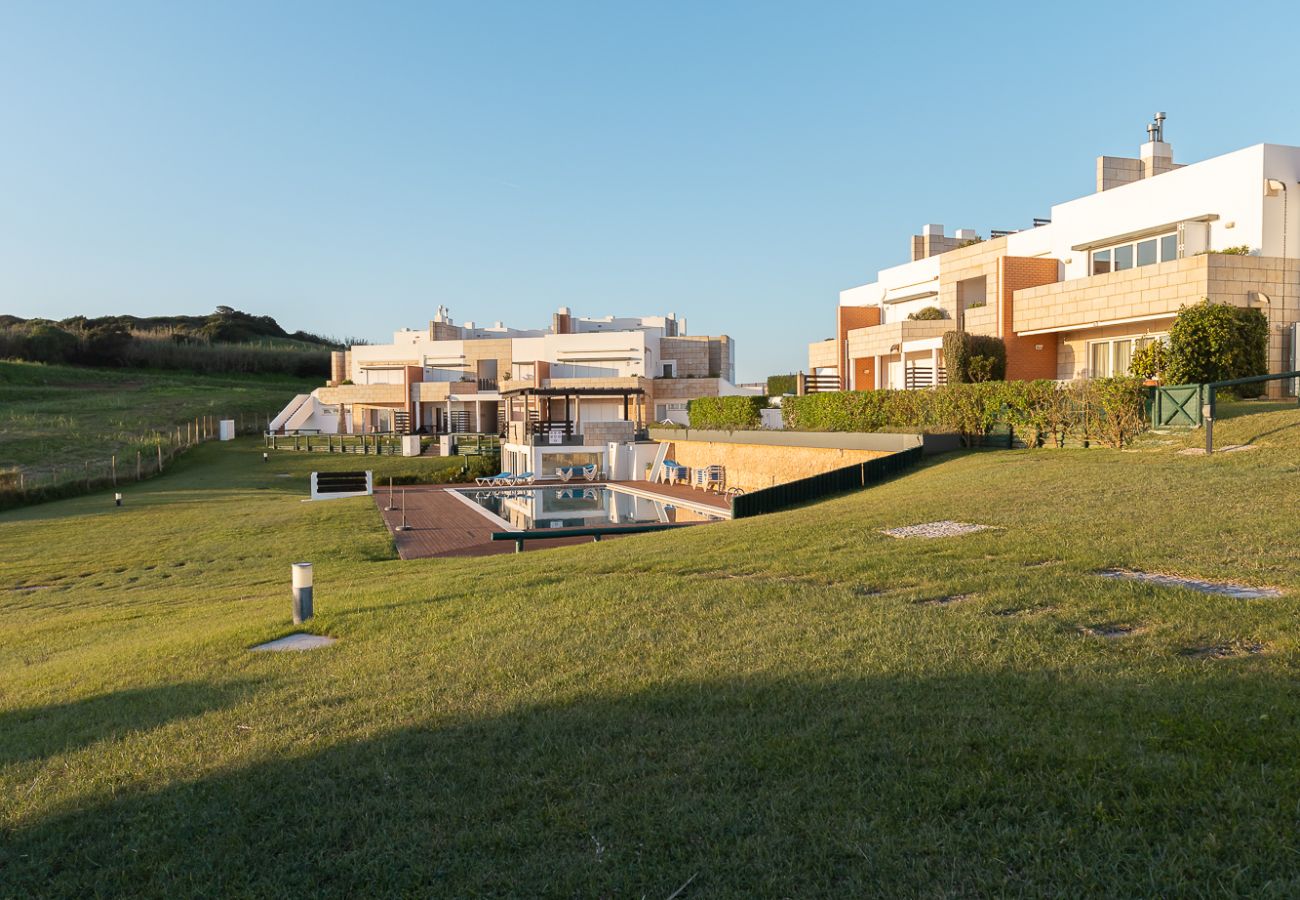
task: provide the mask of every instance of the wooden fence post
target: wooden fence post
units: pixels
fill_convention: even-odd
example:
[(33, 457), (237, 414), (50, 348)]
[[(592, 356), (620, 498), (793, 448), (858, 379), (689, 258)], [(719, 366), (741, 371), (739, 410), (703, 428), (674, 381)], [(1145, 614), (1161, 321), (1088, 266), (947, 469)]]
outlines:
[(158, 471), (160, 475), (163, 470), (163, 457), (161, 443), (160, 439), (157, 444), (157, 449)]
[(117, 487), (116, 462), (116, 456), (115, 454), (111, 456), (110, 466), (111, 464), (111, 478), (113, 487)]
[(141, 451), (137, 450), (136, 479), (138, 483), (142, 478), (142, 462)]
[(89, 464), (88, 460), (84, 462), (85, 471), (86, 487), (87, 491), (89, 491), (91, 482)]

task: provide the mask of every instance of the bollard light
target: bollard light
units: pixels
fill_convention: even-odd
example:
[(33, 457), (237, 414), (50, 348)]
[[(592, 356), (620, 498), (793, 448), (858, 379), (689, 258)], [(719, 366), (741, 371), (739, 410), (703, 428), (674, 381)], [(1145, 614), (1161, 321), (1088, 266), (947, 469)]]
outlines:
[(114, 496), (115, 504), (118, 508), (122, 506), (122, 492), (115, 492)]
[(268, 453), (264, 451), (262, 455), (263, 462), (269, 462), (269, 455)]
[(313, 616), (313, 575), (312, 564), (307, 562), (292, 563), (292, 615), (294, 625), (301, 624)]

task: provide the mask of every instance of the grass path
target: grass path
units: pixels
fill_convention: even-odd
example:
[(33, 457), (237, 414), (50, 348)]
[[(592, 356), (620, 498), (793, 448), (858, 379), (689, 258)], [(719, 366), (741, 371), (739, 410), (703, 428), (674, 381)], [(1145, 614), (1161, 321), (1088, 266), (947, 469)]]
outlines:
[[(0, 893), (174, 895), (181, 894), (668, 895), (694, 876), (684, 896), (1079, 894), (1292, 896), (1300, 889), (1295, 820), (1300, 791), (1300, 693), (1296, 693), (1300, 567), (1293, 514), (1300, 499), (1299, 411), (1277, 410), (1271, 440), (1257, 451), (1198, 459), (1157, 444), (1133, 453), (1076, 450), (975, 453), (943, 459), (872, 490), (773, 516), (597, 544), (483, 559), (398, 561), (369, 501), (301, 504), (316, 457), (281, 453), (263, 465), (258, 444), (206, 445), (130, 493), (121, 511), (97, 495), (0, 515)], [(249, 645), (288, 633), (288, 564), (301, 558), (316, 563), (316, 631), (341, 638), (336, 647), (307, 654), (249, 654)], [(1245, 601), (1095, 577), (1096, 569), (1117, 566), (1283, 587), (1282, 598)], [(999, 529), (940, 541), (897, 541), (878, 530), (941, 518), (996, 525)]]

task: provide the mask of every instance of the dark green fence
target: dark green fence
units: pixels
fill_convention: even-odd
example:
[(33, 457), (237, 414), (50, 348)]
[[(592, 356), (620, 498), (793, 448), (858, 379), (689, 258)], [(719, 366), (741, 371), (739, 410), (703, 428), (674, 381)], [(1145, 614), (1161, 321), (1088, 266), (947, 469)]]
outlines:
[(1199, 427), (1202, 423), (1202, 406), (1204, 402), (1204, 386), (1199, 384), (1164, 386), (1155, 387), (1152, 399), (1151, 418), (1152, 428), (1178, 427)]
[(880, 482), (919, 463), (922, 457), (922, 447), (918, 446), (909, 449), (796, 481), (732, 497), (733, 518), (738, 519), (777, 511), (836, 494), (863, 488)]

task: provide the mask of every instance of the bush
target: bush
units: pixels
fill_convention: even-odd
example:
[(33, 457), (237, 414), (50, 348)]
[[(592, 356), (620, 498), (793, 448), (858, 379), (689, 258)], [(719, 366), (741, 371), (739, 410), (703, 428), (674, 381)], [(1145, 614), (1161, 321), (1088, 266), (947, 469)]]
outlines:
[[(1267, 373), (1268, 322), (1262, 311), (1203, 301), (1197, 304), (1182, 307), (1171, 326), (1167, 370), (1168, 381), (1173, 384), (1203, 383), (1262, 375)], [(1242, 396), (1258, 396), (1263, 390), (1263, 384), (1243, 386), (1237, 392)]]
[(769, 396), (781, 396), (787, 394), (795, 394), (797, 385), (797, 376), (794, 374), (768, 376), (766, 387)]
[(907, 320), (922, 321), (944, 320), (948, 318), (947, 314), (941, 308), (933, 306), (929, 306), (907, 315)]
[(1130, 364), (1130, 374), (1145, 379), (1162, 379), (1168, 367), (1168, 348), (1162, 339), (1158, 339), (1135, 351)]
[(1000, 338), (951, 330), (943, 335), (943, 350), (948, 383), (955, 384), (1004, 380), (1006, 368), (1006, 345)]
[(1146, 393), (1139, 378), (1088, 379), (1062, 387), (1051, 381), (951, 384), (930, 390), (909, 391), (889, 390), (820, 393), (783, 400), (782, 413), (787, 429), (806, 431), (883, 432), (924, 432), (959, 433), (967, 446), (980, 443), (996, 426), (1006, 424), (1030, 447), (1063, 445), (1069, 436), (1083, 442), (1098, 439), (1112, 446), (1123, 447), (1146, 427)]
[(688, 405), (688, 415), (691, 428), (722, 430), (755, 430), (761, 428), (762, 423), (761, 410), (770, 406), (766, 396), (724, 396), (720, 397), (704, 397), (691, 400)]

